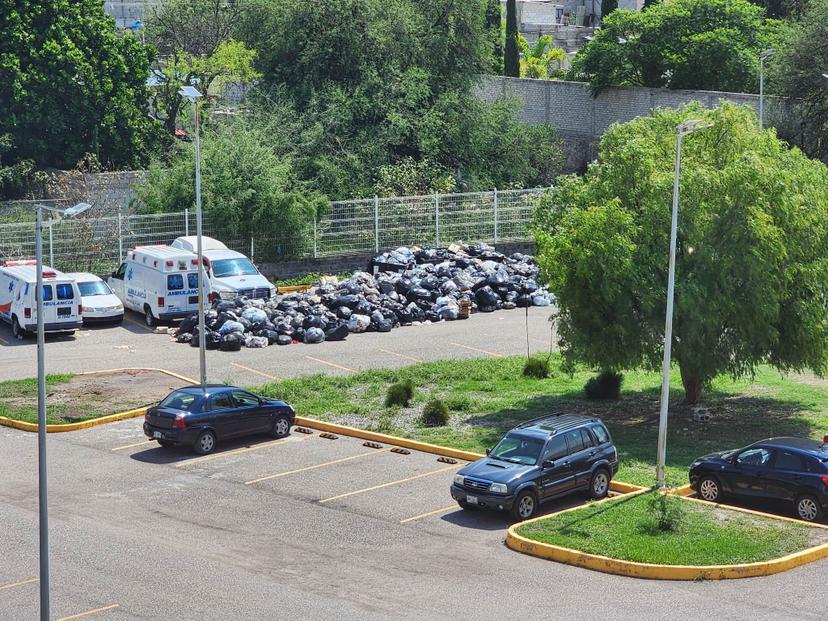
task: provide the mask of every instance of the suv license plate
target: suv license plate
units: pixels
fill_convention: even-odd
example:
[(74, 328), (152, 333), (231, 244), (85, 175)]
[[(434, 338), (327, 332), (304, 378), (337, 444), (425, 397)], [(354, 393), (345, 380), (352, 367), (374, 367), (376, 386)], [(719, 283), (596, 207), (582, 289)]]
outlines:
[(57, 308), (57, 313), (58, 317), (67, 317), (71, 316), (71, 308), (67, 307)]
[(156, 431), (154, 432), (153, 433), (153, 438), (158, 439), (159, 439), (163, 438), (163, 434), (161, 432), (157, 431)]
[(466, 497), (466, 501), (468, 504), (477, 505), (479, 502), (477, 497), (475, 496), (467, 495)]

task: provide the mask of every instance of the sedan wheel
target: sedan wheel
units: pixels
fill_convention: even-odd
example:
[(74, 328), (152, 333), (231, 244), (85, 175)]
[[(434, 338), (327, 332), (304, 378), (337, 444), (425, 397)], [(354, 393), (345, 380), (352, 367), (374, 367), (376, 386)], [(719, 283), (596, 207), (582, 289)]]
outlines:
[(284, 416), (278, 416), (274, 422), (273, 426), (272, 435), (277, 438), (281, 438), (285, 437), (289, 434), (290, 430), (290, 421), (288, 417)]
[(803, 520), (810, 522), (816, 521), (820, 519), (822, 511), (816, 499), (811, 496), (802, 496), (797, 500), (796, 507), (796, 512), (798, 517)]
[(702, 499), (712, 502), (717, 502), (719, 499), (721, 494), (718, 482), (712, 478), (703, 478), (699, 485), (699, 494)]
[(205, 455), (210, 453), (214, 450), (216, 443), (215, 435), (210, 431), (204, 431), (197, 438), (194, 445), (194, 449), (198, 454)]

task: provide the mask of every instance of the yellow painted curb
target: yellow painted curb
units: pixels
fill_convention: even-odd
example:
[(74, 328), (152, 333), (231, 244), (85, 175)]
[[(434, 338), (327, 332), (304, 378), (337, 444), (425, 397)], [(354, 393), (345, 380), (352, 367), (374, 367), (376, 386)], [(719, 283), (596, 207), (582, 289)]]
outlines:
[(311, 285), (294, 285), (290, 286), (277, 286), (277, 293), (280, 294), (300, 292), (308, 291), (311, 287)]
[[(828, 557), (828, 543), (823, 544), (768, 561), (744, 564), (700, 566), (684, 565), (666, 565), (642, 563), (617, 559), (530, 540), (516, 533), (517, 528), (526, 524), (547, 519), (552, 516), (578, 510), (583, 507), (576, 507), (514, 525), (508, 529), (506, 541), (507, 546), (516, 551), (533, 556), (606, 573), (645, 579), (668, 580), (696, 580), (700, 579), (713, 580), (732, 579), (765, 576), (783, 572), (814, 561)], [(763, 516), (768, 518), (803, 523), (797, 520), (738, 508), (720, 505), (724, 508)], [(826, 526), (809, 524), (808, 526), (828, 529)], [(630, 495), (643, 493), (647, 490), (630, 493)], [(607, 502), (614, 499), (608, 498), (598, 502)], [(687, 497), (686, 500), (700, 502)]]
[(669, 491), (670, 494), (682, 497), (687, 497), (695, 493), (689, 484), (675, 488)]
[[(46, 429), (47, 433), (54, 433), (75, 431), (122, 420), (143, 416), (146, 412), (147, 406), (138, 408), (102, 417), (74, 423), (58, 424), (47, 424)], [(107, 374), (130, 371), (152, 371), (159, 372), (192, 384), (199, 384), (194, 380), (162, 368), (142, 368), (122, 368), (97, 371), (82, 372), (74, 375), (84, 375)], [(29, 432), (38, 432), (38, 424), (14, 420), (6, 417), (0, 417), (0, 426), (10, 427)]]

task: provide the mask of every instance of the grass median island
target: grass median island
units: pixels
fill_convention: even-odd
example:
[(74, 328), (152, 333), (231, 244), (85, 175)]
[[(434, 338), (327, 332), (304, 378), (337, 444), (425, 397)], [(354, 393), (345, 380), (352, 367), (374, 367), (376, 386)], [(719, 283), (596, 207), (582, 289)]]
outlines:
[(663, 531), (658, 528), (652, 503), (653, 491), (590, 505), (517, 527), (516, 534), (534, 541), (621, 560), (668, 565), (723, 565), (748, 563), (771, 560), (828, 541), (828, 531), (801, 524), (752, 515), (673, 497), (669, 499), (671, 503), (681, 503), (683, 513), (674, 530)]
[[(655, 458), (661, 376), (657, 373), (626, 372), (619, 401), (588, 401), (583, 394), (584, 383), (596, 373), (583, 368), (571, 376), (561, 371), (559, 355), (550, 357), (550, 377), (542, 380), (522, 376), (525, 356), (441, 361), (415, 364), (405, 368), (369, 370), (346, 376), (313, 375), (272, 383), (259, 388), (263, 393), (289, 401), (301, 415), (481, 453), (496, 443), (505, 432), (524, 420), (563, 410), (595, 414), (607, 423), (619, 452), (622, 467), (616, 479), (649, 487), (655, 480)], [(759, 369), (754, 381), (722, 378), (715, 380), (702, 398), (713, 416), (709, 422), (694, 422), (692, 409), (680, 403), (683, 396), (677, 370), (672, 381), (667, 460), (667, 481), (673, 486), (687, 483), (687, 469), (695, 457), (715, 451), (740, 446), (771, 436), (792, 435), (820, 438), (828, 431), (828, 382), (806, 376), (783, 376), (766, 366)], [(418, 423), (425, 404), (432, 398), (440, 398), (450, 409), (449, 425), (427, 429)], [(416, 387), (410, 407), (384, 406), (388, 385), (410, 379)]]

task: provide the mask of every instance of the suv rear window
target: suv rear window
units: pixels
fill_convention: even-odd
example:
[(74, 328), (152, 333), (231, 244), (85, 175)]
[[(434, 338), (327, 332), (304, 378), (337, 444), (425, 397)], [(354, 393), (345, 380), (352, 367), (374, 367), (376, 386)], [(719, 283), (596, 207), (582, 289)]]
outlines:
[(167, 289), (171, 291), (182, 290), (184, 287), (184, 282), (182, 274), (173, 274), (167, 276)]
[(53, 298), (53, 290), (51, 285), (44, 285), (43, 288), (43, 301), (51, 301)]
[(198, 289), (198, 273), (188, 273), (188, 288), (193, 289)]
[(609, 442), (609, 435), (606, 429), (601, 425), (594, 425), (590, 427), (595, 436), (598, 440), (599, 444), (603, 444)]
[(70, 300), (74, 299), (74, 287), (70, 284), (65, 283), (63, 284), (57, 284), (56, 286), (57, 300)]

